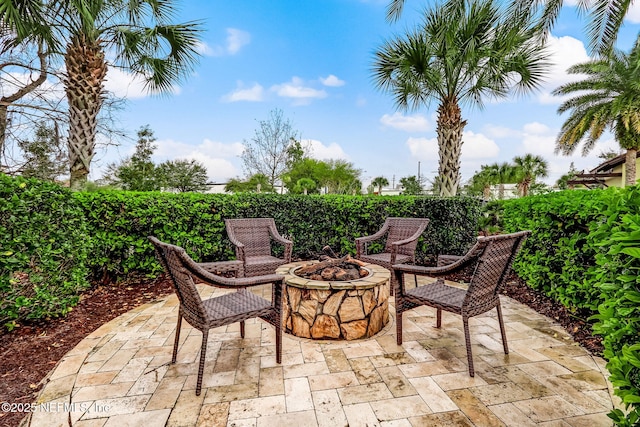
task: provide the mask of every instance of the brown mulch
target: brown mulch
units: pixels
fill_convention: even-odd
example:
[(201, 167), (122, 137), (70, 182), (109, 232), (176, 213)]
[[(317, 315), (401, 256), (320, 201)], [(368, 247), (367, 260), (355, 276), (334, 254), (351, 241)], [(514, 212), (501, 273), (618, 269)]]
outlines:
[[(100, 286), (85, 293), (80, 302), (67, 317), (30, 325), (23, 325), (10, 333), (0, 332), (0, 401), (12, 403), (31, 403), (36, 399), (41, 386), (40, 382), (55, 366), (60, 359), (86, 336), (103, 324), (124, 313), (140, 305), (171, 293), (173, 289), (169, 281), (162, 277), (155, 281), (143, 281), (133, 284), (127, 284)], [(595, 355), (602, 355), (601, 338), (591, 336), (591, 327), (587, 321), (579, 316), (573, 315), (557, 303), (531, 289), (516, 277), (506, 288), (504, 294), (525, 304), (542, 314), (553, 319), (564, 327), (578, 343)], [(0, 427), (16, 427), (27, 413), (12, 413), (0, 412)]]

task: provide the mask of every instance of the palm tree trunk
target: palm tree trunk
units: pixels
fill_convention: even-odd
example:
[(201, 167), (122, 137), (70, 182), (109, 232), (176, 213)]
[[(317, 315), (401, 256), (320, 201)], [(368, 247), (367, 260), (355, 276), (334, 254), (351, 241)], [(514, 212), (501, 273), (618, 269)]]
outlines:
[(67, 48), (65, 60), (67, 74), (65, 78), (65, 88), (69, 106), (69, 134), (68, 143), (70, 162), (70, 187), (76, 189), (81, 188), (86, 181), (90, 170), (90, 164), (94, 155), (97, 126), (97, 118), (103, 102), (103, 83), (106, 76), (107, 68), (100, 41), (93, 41), (82, 35), (73, 37)]
[(460, 159), (462, 142), (462, 133), (466, 123), (462, 118), (461, 111), (456, 98), (448, 99), (443, 100), (438, 109), (437, 130), (437, 135), (439, 151), (439, 164), (438, 175), (440, 196), (447, 197), (451, 197), (456, 196), (460, 178)]
[(627, 149), (626, 153), (625, 162), (625, 176), (626, 174), (625, 183), (625, 187), (632, 186), (636, 184), (636, 167), (637, 149)]
[(486, 201), (490, 199), (491, 197), (491, 186), (487, 185), (485, 185), (483, 189), (483, 199)]

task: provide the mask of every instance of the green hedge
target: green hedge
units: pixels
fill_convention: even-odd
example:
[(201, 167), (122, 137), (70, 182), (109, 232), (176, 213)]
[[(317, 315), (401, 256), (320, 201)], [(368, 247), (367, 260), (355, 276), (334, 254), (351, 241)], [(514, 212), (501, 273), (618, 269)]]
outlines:
[(27, 319), (39, 319), (64, 315), (77, 303), (79, 293), (88, 287), (87, 255), (91, 250), (91, 240), (88, 233), (83, 209), (70, 192), (58, 186), (31, 179), (12, 179), (0, 173), (0, 324), (10, 329), (14, 327), (17, 321)]
[(154, 274), (161, 270), (146, 236), (153, 235), (162, 240), (183, 246), (194, 259), (205, 261), (226, 260), (234, 257), (234, 251), (227, 238), (224, 228), (224, 218), (273, 217), (281, 233), (294, 241), (294, 257), (307, 258), (320, 251), (324, 245), (329, 245), (338, 253), (355, 253), (355, 238), (377, 232), (387, 216), (426, 217), (432, 220), (420, 243), (417, 252), (418, 262), (428, 262), (441, 253), (463, 253), (474, 239), (477, 222), (481, 206), (478, 200), (469, 198), (451, 199), (404, 196), (382, 197), (252, 194), (223, 195), (219, 194), (99, 192), (95, 193), (78, 193), (74, 196), (83, 206), (95, 242), (91, 258), (91, 267), (95, 278), (109, 278), (122, 277), (132, 273)]
[(503, 224), (506, 231), (529, 228), (534, 231), (514, 266), (515, 271), (532, 286), (561, 302), (570, 309), (591, 313), (594, 321), (594, 332), (603, 336), (604, 353), (612, 384), (626, 406), (626, 411), (615, 410), (608, 415), (620, 426), (636, 426), (640, 423), (640, 188), (636, 186), (630, 188), (587, 191), (568, 191), (504, 202)]

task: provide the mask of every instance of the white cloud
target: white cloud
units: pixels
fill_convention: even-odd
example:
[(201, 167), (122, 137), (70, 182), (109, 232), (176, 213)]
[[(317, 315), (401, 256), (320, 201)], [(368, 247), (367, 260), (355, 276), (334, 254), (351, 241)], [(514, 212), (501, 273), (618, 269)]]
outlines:
[(301, 141), (303, 145), (307, 146), (311, 156), (312, 157), (318, 160), (337, 159), (348, 160), (349, 157), (339, 145), (335, 143), (331, 143), (327, 146), (320, 141), (311, 139)]
[(438, 153), (438, 145), (437, 138), (417, 138), (411, 137), (407, 139), (407, 145), (409, 149), (412, 156), (413, 157), (419, 160), (431, 160), (436, 159), (436, 163), (437, 165)]
[(327, 93), (323, 90), (318, 90), (304, 85), (303, 80), (298, 77), (293, 77), (290, 82), (272, 86), (271, 90), (275, 92), (279, 97), (291, 98), (295, 100), (297, 104), (307, 104), (313, 99), (321, 99), (326, 97)]
[(483, 132), (489, 136), (487, 137), (494, 138), (500, 138), (515, 137), (520, 135), (520, 132), (503, 126), (488, 124), (483, 127)]
[[(118, 68), (109, 67), (105, 82), (105, 89), (110, 92), (114, 93), (118, 97), (130, 99), (140, 99), (149, 95), (149, 92), (145, 88), (145, 83), (142, 77), (124, 71)], [(170, 92), (177, 95), (180, 91), (178, 87), (174, 86)]]
[(320, 77), (320, 81), (323, 85), (331, 87), (339, 87), (345, 85), (345, 81), (344, 81), (340, 79), (336, 76), (332, 74), (331, 74), (325, 78)]
[(392, 115), (386, 114), (381, 117), (380, 122), (385, 126), (409, 132), (425, 132), (431, 129), (430, 123), (425, 116), (418, 114), (409, 116), (405, 116), (397, 112)]
[(242, 47), (250, 43), (251, 37), (248, 32), (237, 29), (231, 28), (227, 28), (227, 51), (232, 55), (236, 54)]
[(199, 41), (196, 46), (196, 51), (202, 55), (205, 56), (210, 56), (214, 55), (214, 50), (207, 43), (200, 41)]
[(226, 28), (227, 36), (224, 45), (216, 45), (211, 47), (203, 43), (199, 48), (202, 49), (202, 53), (207, 55), (214, 56), (234, 55), (238, 53), (242, 47), (250, 43), (251, 39), (251, 34), (245, 31), (233, 28)]
[(238, 82), (237, 87), (234, 91), (222, 97), (222, 100), (226, 102), (231, 102), (246, 101), (255, 102), (262, 101), (264, 96), (264, 91), (263, 87), (259, 83), (254, 83), (250, 88), (245, 88), (243, 82)]
[(582, 76), (575, 74), (568, 74), (566, 70), (570, 67), (576, 64), (586, 62), (590, 60), (583, 42), (579, 40), (569, 36), (558, 37), (550, 36), (548, 42), (548, 48), (551, 54), (550, 59), (552, 65), (550, 68), (545, 82), (538, 97), (539, 102), (543, 104), (558, 104), (562, 102), (564, 98), (551, 95), (551, 92), (561, 85), (574, 81), (580, 80)]
[(463, 137), (462, 154), (461, 156), (463, 160), (470, 159), (482, 159), (495, 157), (499, 155), (500, 150), (497, 144), (491, 139), (482, 134), (469, 131), (463, 131)]

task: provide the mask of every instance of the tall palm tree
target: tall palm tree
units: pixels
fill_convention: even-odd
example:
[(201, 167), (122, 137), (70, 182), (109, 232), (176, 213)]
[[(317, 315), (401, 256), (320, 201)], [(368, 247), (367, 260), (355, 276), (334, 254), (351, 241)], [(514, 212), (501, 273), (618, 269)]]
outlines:
[(537, 23), (528, 11), (512, 11), (501, 8), (498, 0), (448, 0), (445, 4), (433, 6), (425, 12), (424, 21), (421, 27), (406, 35), (389, 40), (376, 52), (373, 70), (376, 87), (393, 94), (396, 106), (402, 109), (416, 109), (434, 100), (438, 101), (437, 135), (439, 150), (438, 184), (441, 196), (455, 196), (458, 188), (462, 134), (466, 122), (462, 117), (461, 104), (465, 102), (481, 108), (485, 99), (506, 98), (514, 88), (516, 92), (523, 93), (536, 89), (541, 84), (547, 68), (547, 54), (542, 44), (542, 35), (537, 29)]
[[(174, 0), (67, 0), (63, 2), (43, 2), (36, 0), (20, 1), (30, 7), (10, 8), (0, 8), (3, 24), (26, 37), (36, 37), (50, 42), (50, 47), (64, 56), (66, 71), (63, 80), (69, 108), (69, 131), (68, 140), (70, 163), (71, 187), (78, 188), (85, 182), (90, 171), (90, 164), (94, 155), (97, 121), (104, 97), (104, 83), (109, 65), (122, 68), (144, 78), (148, 89), (154, 91), (165, 92), (192, 70), (198, 55), (200, 24), (196, 22), (177, 24), (170, 23), (176, 10)], [(48, 8), (44, 14), (37, 5), (44, 5)], [(53, 34), (53, 41), (49, 38), (48, 31)]]
[[(579, 12), (587, 15), (587, 33), (590, 49), (595, 52), (606, 53), (610, 51), (615, 44), (620, 29), (625, 18), (628, 13), (633, 1), (629, 0), (596, 0), (592, 1), (578, 1)], [(564, 4), (564, 0), (513, 0), (513, 8), (532, 9), (542, 6), (540, 24), (545, 31), (550, 31), (557, 19)], [(390, 0), (387, 10), (387, 21), (396, 21), (401, 15), (406, 0)]]
[(516, 166), (516, 174), (518, 178), (518, 186), (521, 196), (527, 196), (530, 188), (537, 178), (548, 176), (548, 165), (545, 159), (540, 156), (529, 154), (522, 156), (518, 156), (513, 159)]
[(382, 187), (387, 186), (389, 185), (389, 181), (383, 176), (379, 176), (379, 177), (374, 178), (371, 183), (373, 185), (377, 187), (378, 189), (378, 195), (381, 195), (382, 189)]
[(515, 166), (507, 162), (501, 163), (495, 163), (488, 166), (492, 179), (498, 186), (498, 199), (504, 199), (505, 189), (505, 184), (515, 183), (517, 179), (517, 170)]
[(608, 57), (575, 65), (567, 70), (572, 74), (582, 74), (588, 76), (582, 80), (565, 84), (556, 89), (553, 93), (557, 95), (573, 95), (573, 97), (562, 103), (558, 109), (559, 113), (570, 112), (569, 116), (564, 123), (558, 136), (556, 150), (567, 154), (572, 153), (581, 142), (583, 142), (583, 155), (587, 154), (594, 146), (605, 130), (611, 129), (620, 147), (626, 151), (625, 176), (625, 185), (630, 186), (636, 184), (636, 163), (637, 151), (640, 147), (640, 80), (640, 70), (638, 66), (640, 59), (640, 37), (628, 55), (616, 49)]

